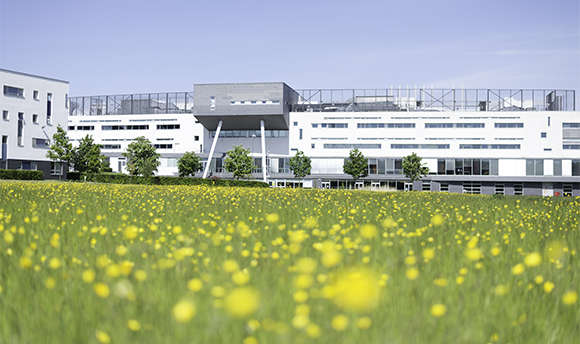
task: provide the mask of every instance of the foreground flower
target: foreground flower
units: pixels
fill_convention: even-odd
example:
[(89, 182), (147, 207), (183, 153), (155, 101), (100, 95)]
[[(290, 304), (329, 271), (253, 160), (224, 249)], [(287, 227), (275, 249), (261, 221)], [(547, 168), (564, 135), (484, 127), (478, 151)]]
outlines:
[(332, 286), (333, 292), (333, 300), (335, 304), (344, 309), (349, 311), (362, 312), (375, 308), (378, 304), (380, 292), (379, 280), (373, 272), (365, 268), (352, 268), (340, 273), (336, 281)]
[(349, 321), (347, 317), (345, 315), (339, 314), (341, 315), (337, 315), (332, 319), (331, 324), (332, 328), (336, 330), (337, 331), (341, 331), (345, 330), (348, 325)]
[(174, 317), (177, 322), (184, 323), (188, 322), (195, 316), (196, 310), (194, 303), (189, 300), (185, 299), (180, 301), (174, 306), (172, 311)]
[(258, 309), (259, 303), (259, 293), (254, 289), (250, 287), (244, 287), (242, 288), (237, 288), (233, 290), (226, 296), (225, 301), (225, 309), (231, 316), (239, 318), (244, 318), (254, 313)]
[(447, 310), (445, 305), (441, 304), (433, 304), (430, 310), (431, 315), (435, 317), (440, 317), (444, 315), (445, 315), (446, 311)]
[(530, 267), (534, 267), (540, 265), (542, 261), (542, 258), (540, 254), (536, 252), (533, 252), (526, 256), (524, 262), (526, 266)]
[(571, 305), (576, 303), (578, 298), (578, 294), (574, 291), (568, 291), (563, 295), (562, 299), (563, 303), (567, 305)]

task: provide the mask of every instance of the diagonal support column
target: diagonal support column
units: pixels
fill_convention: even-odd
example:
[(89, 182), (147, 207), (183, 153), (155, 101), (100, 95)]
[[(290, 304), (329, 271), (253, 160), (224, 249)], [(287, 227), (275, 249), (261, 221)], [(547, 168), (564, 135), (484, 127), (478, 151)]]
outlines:
[(213, 155), (218, 138), (221, 130), (222, 124), (222, 120), (220, 120), (217, 127), (216, 131), (209, 154), (205, 169), (204, 170), (202, 178), (205, 179), (207, 176), (210, 168)]
[(266, 154), (265, 135), (265, 131), (264, 120), (260, 120), (261, 140), (262, 160), (262, 166), (263, 182), (267, 182), (266, 161)]

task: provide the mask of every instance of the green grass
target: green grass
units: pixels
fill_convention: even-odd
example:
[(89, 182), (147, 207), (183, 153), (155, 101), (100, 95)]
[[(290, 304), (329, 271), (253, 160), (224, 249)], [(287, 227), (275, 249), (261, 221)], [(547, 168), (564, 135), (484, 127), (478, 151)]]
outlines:
[[(570, 295), (579, 293), (580, 198), (499, 197), (437, 193), (389, 193), (354, 191), (237, 188), (194, 186), (140, 186), (66, 183), (0, 182), (0, 343), (95, 343), (100, 342), (179, 343), (274, 343), (501, 343), (576, 343), (580, 335), (580, 308)], [(226, 300), (233, 289), (248, 288), (260, 295), (255, 312), (247, 299), (225, 301), (216, 287), (223, 287)], [(195, 317), (179, 323), (173, 314), (174, 306), (183, 299), (195, 305)], [(246, 285), (237, 285), (231, 277), (238, 271), (224, 271), (224, 261), (233, 261), (250, 276)], [(332, 327), (332, 319), (341, 313), (350, 321), (341, 332)], [(317, 264), (313, 272), (303, 271), (296, 264), (307, 257)], [(321, 258), (336, 251), (341, 257), (334, 266), (325, 266)], [(527, 266), (524, 259), (535, 251), (543, 258), (538, 266)], [(107, 285), (111, 293), (103, 299), (94, 292), (97, 282)], [(444, 304), (446, 313), (437, 318), (429, 312), (433, 304)], [(363, 284), (345, 278), (346, 272), (355, 271), (365, 278)], [(248, 303), (248, 315), (237, 319), (230, 313)], [(195, 278), (202, 280), (201, 290), (188, 290), (188, 281)], [(82, 274), (88, 270), (95, 272), (94, 281), (83, 281)], [(405, 274), (415, 267), (420, 274), (412, 281)], [(128, 320), (136, 320), (140, 328), (136, 332), (128, 328)], [(369, 328), (358, 328), (359, 319), (372, 320)], [(295, 283), (300, 274), (305, 281), (312, 277), (312, 285)], [(470, 260), (466, 252), (482, 253), (480, 259)], [(520, 275), (511, 272), (518, 263), (525, 268)], [(343, 300), (350, 300), (365, 307), (348, 307)], [(543, 287), (547, 281), (555, 286), (548, 294)], [(422, 255), (431, 248), (435, 254), (429, 260)], [(307, 301), (295, 296), (300, 290), (308, 296)], [(144, 271), (147, 279), (141, 281), (135, 276)], [(435, 285), (435, 279), (445, 280), (446, 286)], [(378, 299), (371, 297), (378, 289)]]

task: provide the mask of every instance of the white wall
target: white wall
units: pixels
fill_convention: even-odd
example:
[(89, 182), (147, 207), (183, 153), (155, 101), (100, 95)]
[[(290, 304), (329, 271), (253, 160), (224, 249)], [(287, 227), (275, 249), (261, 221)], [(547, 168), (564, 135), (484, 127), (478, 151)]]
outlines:
[[(7, 159), (49, 161), (46, 155), (48, 148), (33, 148), (32, 143), (32, 138), (51, 139), (59, 125), (66, 127), (68, 111), (66, 100), (69, 90), (68, 82), (39, 77), (0, 69), (0, 117), (4, 111), (8, 111), (9, 117), (8, 122), (0, 118), (0, 136), (8, 136), (7, 153)], [(5, 85), (24, 89), (24, 94), (22, 98), (9, 96), (5, 96), (3, 90)], [(18, 112), (24, 113), (24, 120), (22, 146), (18, 145), (17, 135), (18, 131)], [(51, 122), (47, 123), (47, 93), (52, 93), (52, 108)], [(38, 123), (33, 123), (33, 114), (38, 114)], [(38, 91), (38, 100), (33, 98), (34, 90)]]

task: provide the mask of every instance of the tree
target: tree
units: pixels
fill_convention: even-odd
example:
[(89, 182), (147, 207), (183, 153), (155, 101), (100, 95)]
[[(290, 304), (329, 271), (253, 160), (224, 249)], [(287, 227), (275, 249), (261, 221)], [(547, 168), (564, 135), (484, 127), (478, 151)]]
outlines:
[(349, 152), (349, 158), (345, 162), (343, 168), (344, 173), (351, 175), (355, 181), (359, 179), (368, 175), (368, 160), (358, 149), (354, 149)]
[(297, 151), (295, 156), (290, 158), (289, 163), (291, 169), (295, 177), (300, 178), (304, 178), (305, 176), (310, 174), (311, 168), (311, 159), (304, 155), (303, 151)]
[(160, 156), (155, 149), (149, 140), (142, 136), (140, 136), (128, 145), (127, 150), (122, 155), (127, 158), (127, 168), (131, 175), (136, 175), (151, 176), (157, 169), (160, 164), (159, 158)]
[(76, 171), (83, 173), (101, 173), (106, 166), (105, 157), (101, 153), (100, 145), (95, 144), (92, 136), (86, 135), (80, 142), (78, 147), (75, 149), (72, 160), (73, 166)]
[(52, 160), (56, 162), (63, 162), (68, 164), (72, 161), (75, 151), (67, 135), (65, 130), (59, 125), (56, 132), (53, 136), (52, 144), (51, 144), (47, 153), (47, 157)]
[(192, 176), (203, 167), (199, 157), (193, 152), (186, 152), (178, 161), (177, 163), (180, 177)]
[(422, 159), (415, 153), (411, 153), (413, 154), (407, 156), (403, 158), (402, 163), (403, 171), (406, 177), (410, 179), (411, 182), (422, 179), (426, 175), (430, 172), (427, 166), (422, 165)]
[(227, 171), (232, 173), (236, 179), (239, 179), (250, 175), (252, 171), (254, 165), (252, 157), (250, 157), (250, 151), (244, 148), (240, 144), (231, 150), (227, 152), (227, 157), (226, 157), (224, 166)]

